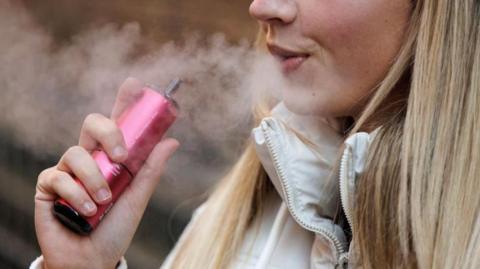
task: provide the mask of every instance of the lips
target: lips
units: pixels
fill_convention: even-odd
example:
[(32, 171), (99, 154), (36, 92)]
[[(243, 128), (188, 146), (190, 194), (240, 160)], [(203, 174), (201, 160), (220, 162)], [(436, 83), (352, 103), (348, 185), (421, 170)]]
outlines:
[(282, 71), (286, 74), (290, 73), (296, 70), (309, 58), (310, 54), (291, 50), (283, 48), (277, 45), (269, 43), (267, 45), (268, 49), (273, 56), (281, 63)]

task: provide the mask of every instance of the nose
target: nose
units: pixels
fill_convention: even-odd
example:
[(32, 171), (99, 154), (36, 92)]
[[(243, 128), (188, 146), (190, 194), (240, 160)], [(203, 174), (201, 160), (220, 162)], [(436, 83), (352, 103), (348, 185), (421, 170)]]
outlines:
[(297, 10), (296, 5), (294, 0), (253, 0), (249, 7), (249, 11), (252, 17), (262, 22), (267, 23), (279, 23), (288, 24), (294, 21), (297, 15)]

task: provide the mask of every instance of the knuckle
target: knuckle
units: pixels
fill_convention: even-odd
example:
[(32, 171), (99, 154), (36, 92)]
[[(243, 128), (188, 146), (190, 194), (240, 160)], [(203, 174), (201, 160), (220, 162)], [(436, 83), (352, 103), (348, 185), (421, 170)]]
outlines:
[(115, 147), (115, 146), (124, 144), (123, 141), (123, 136), (119, 128), (116, 124), (113, 123), (106, 126), (105, 132), (103, 133), (102, 144), (107, 146), (108, 147)]
[(69, 147), (67, 150), (66, 154), (68, 155), (73, 154), (75, 155), (81, 152), (82, 151), (82, 147), (78, 146), (79, 145), (76, 145)]
[(67, 174), (63, 172), (58, 171), (56, 172), (51, 174), (50, 179), (52, 185), (57, 186), (61, 185), (65, 183), (66, 183)]
[(87, 115), (83, 123), (82, 127), (81, 132), (85, 132), (90, 134), (95, 133), (100, 128), (104, 125), (103, 122), (105, 117), (102, 115), (98, 113), (92, 113), (88, 115)]
[(81, 146), (75, 145), (77, 146), (72, 146), (69, 148), (67, 150), (64, 155), (64, 158), (66, 162), (70, 162), (72, 161), (80, 155), (78, 154), (82, 154), (84, 151), (84, 150)]
[(98, 113), (92, 113), (87, 115), (84, 121), (84, 127), (88, 127), (87, 128), (94, 125), (102, 118), (102, 115)]
[(117, 137), (120, 133), (120, 129), (119, 128), (113, 120), (108, 119), (106, 122), (105, 126), (105, 130), (106, 134), (113, 137)]
[(124, 84), (128, 84), (131, 85), (133, 84), (140, 83), (140, 80), (139, 80), (134, 77), (131, 76), (129, 77), (126, 79), (125, 78)]
[(109, 119), (102, 120), (102, 124), (99, 124), (96, 128), (97, 139), (105, 141), (107, 141), (113, 138), (115, 138), (118, 132), (118, 128), (115, 123)]
[(36, 188), (36, 190), (37, 194), (39, 190), (43, 190), (44, 189), (43, 186), (47, 184), (48, 184), (50, 176), (51, 176), (53, 168), (49, 168), (44, 170), (38, 176), (35, 188)]
[(143, 86), (143, 82), (140, 80), (136, 78), (132, 77), (128, 77), (123, 83), (120, 88), (119, 91), (120, 93), (125, 94), (130, 94), (135, 93), (139, 90), (137, 89), (140, 88)]
[(100, 114), (96, 113), (92, 113), (87, 116), (82, 129), (87, 132), (93, 135), (100, 142), (110, 142), (113, 138), (115, 142), (120, 139), (121, 132), (119, 128), (116, 123), (112, 120)]
[(65, 173), (58, 171), (52, 171), (46, 175), (45, 176), (42, 180), (37, 183), (37, 187), (36, 189), (38, 194), (51, 193), (49, 194), (58, 193), (60, 189), (61, 190), (63, 191), (68, 188), (65, 188), (65, 183), (69, 183), (65, 180), (67, 178), (66, 173)]
[(53, 168), (48, 168), (44, 170), (39, 173), (37, 180), (37, 182), (42, 181), (44, 181), (51, 173)]

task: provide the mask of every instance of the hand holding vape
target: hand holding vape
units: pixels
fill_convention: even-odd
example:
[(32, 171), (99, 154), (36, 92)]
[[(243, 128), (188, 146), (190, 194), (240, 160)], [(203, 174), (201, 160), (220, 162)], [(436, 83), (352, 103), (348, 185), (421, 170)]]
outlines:
[[(110, 160), (106, 153), (100, 149), (92, 153), (93, 158), (96, 162), (100, 170), (107, 182), (112, 192), (112, 198), (110, 203), (105, 205), (97, 205), (97, 212), (94, 216), (88, 217), (81, 216), (78, 212), (63, 199), (57, 199), (54, 204), (54, 213), (62, 223), (77, 233), (87, 235), (94, 229), (108, 212), (118, 198), (140, 170), (150, 153), (176, 119), (178, 112), (178, 105), (172, 97), (172, 94), (180, 87), (181, 80), (175, 78), (167, 87), (163, 92), (159, 92), (150, 86), (144, 87), (142, 96), (123, 113), (118, 119), (117, 124), (123, 134), (126, 144), (128, 153), (128, 157), (123, 163), (116, 163)], [(77, 178), (76, 180), (78, 184), (82, 184)]]

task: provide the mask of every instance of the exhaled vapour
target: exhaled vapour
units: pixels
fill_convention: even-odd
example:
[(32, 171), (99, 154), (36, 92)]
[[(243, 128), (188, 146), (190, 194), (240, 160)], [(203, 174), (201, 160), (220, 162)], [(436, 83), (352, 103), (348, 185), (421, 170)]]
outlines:
[[(140, 55), (138, 48), (144, 42), (138, 24), (133, 23), (122, 26), (106, 25), (74, 37), (68, 44), (57, 45), (46, 30), (37, 25), (22, 7), (3, 0), (0, 4), (0, 77), (2, 118), (0, 116), (0, 130), (7, 130), (20, 141), (37, 153), (60, 154), (69, 146), (77, 143), (80, 127), (87, 114), (97, 112), (109, 115), (119, 85), (129, 76), (163, 87), (173, 78), (180, 77), (188, 81), (177, 94), (176, 98), (180, 105), (182, 113), (170, 133), (182, 143), (181, 149), (170, 165), (171, 170), (196, 170), (196, 174), (205, 177), (216, 174), (211, 170), (225, 165), (238, 153), (239, 147), (249, 133), (248, 127), (254, 97), (258, 92), (274, 88), (280, 76), (277, 70), (267, 57), (257, 52), (246, 42), (239, 45), (231, 45), (220, 35), (211, 36), (206, 43), (202, 38), (190, 37), (180, 45), (173, 42), (167, 43), (159, 48)], [(171, 177), (183, 177), (180, 172)], [(201, 178), (209, 181), (213, 178)]]

